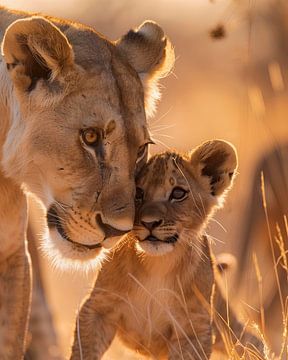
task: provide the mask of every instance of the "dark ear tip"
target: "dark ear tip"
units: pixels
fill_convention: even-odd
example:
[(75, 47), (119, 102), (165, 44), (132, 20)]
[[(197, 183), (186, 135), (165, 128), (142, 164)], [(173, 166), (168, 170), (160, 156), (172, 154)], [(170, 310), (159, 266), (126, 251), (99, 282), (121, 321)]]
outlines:
[(146, 20), (138, 27), (137, 32), (144, 36), (146, 38), (152, 41), (160, 41), (158, 40), (166, 41), (166, 38), (163, 30), (160, 25), (159, 25), (155, 22), (151, 20)]
[(131, 31), (130, 29), (126, 35), (124, 35), (123, 39), (127, 41), (137, 41), (141, 39), (142, 37), (143, 36), (134, 30), (132, 28)]
[(167, 43), (167, 39), (162, 28), (155, 22), (150, 20), (147, 20), (141, 24), (138, 28), (129, 30), (122, 38), (122, 40), (133, 42), (161, 43), (163, 48), (165, 47)]

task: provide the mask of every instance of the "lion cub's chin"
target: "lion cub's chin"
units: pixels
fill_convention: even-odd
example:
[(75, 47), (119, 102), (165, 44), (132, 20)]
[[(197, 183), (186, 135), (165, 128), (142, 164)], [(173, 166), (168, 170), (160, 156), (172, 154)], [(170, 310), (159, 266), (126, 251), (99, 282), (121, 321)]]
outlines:
[[(56, 229), (49, 229), (47, 228), (42, 236), (41, 245), (41, 249), (44, 254), (50, 261), (54, 267), (59, 268), (65, 270), (73, 270), (82, 271), (86, 272), (95, 269), (100, 268), (102, 263), (106, 256), (109, 251), (104, 248), (109, 248), (107, 244), (102, 244), (107, 246), (93, 249), (84, 248), (73, 244), (63, 239)], [(110, 244), (108, 244), (112, 247), (112, 242), (109, 238)], [(115, 243), (118, 241), (115, 239)], [(105, 243), (109, 240), (107, 239)]]
[(142, 241), (137, 241), (136, 244), (136, 249), (138, 253), (144, 253), (148, 256), (162, 256), (172, 252), (174, 250), (175, 246), (174, 244), (168, 243), (161, 241), (154, 241), (144, 240)]

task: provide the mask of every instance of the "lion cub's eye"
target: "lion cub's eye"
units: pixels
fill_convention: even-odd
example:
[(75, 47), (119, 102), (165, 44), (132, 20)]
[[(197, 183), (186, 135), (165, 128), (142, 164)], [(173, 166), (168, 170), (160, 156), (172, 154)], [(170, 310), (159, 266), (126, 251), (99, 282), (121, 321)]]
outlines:
[(98, 140), (98, 134), (96, 129), (94, 128), (88, 128), (81, 131), (81, 138), (86, 145), (90, 146), (94, 146), (97, 144)]
[(187, 197), (188, 191), (180, 187), (175, 187), (172, 191), (169, 198), (170, 201), (181, 201), (185, 199)]
[(136, 186), (136, 191), (135, 198), (136, 202), (140, 203), (141, 202), (143, 201), (144, 196), (144, 192), (141, 188), (137, 187)]

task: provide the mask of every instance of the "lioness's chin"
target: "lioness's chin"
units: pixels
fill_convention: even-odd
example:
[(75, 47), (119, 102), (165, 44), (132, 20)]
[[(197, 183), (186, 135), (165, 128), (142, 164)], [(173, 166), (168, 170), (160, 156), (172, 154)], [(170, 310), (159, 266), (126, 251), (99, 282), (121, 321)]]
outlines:
[(147, 254), (149, 256), (162, 256), (171, 252), (174, 250), (175, 245), (171, 243), (167, 243), (163, 241), (154, 241), (144, 240), (142, 241), (137, 241), (136, 244), (136, 249), (138, 252)]
[(101, 244), (103, 248), (108, 250), (113, 248), (123, 237), (124, 236), (116, 236), (108, 238), (104, 239)]
[(41, 248), (44, 255), (48, 257), (53, 266), (58, 268), (65, 269), (69, 270), (74, 269), (85, 271), (92, 269), (99, 268), (106, 255), (108, 251), (104, 247), (100, 246), (96, 248), (87, 248), (83, 246), (79, 246), (64, 239), (59, 233), (55, 227), (51, 229), (46, 229), (46, 231), (43, 235), (41, 244)]

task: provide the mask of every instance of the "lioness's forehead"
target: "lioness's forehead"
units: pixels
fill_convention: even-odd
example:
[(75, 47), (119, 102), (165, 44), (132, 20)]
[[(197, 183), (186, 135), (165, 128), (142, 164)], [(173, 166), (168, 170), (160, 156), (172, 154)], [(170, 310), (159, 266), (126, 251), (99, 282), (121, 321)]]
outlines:
[(114, 45), (94, 32), (86, 30), (80, 31), (73, 31), (70, 29), (66, 34), (71, 42), (75, 56), (75, 62), (83, 68), (81, 81), (77, 83), (61, 104), (59, 104), (59, 112), (63, 114), (63, 118), (69, 123), (71, 127), (104, 127), (113, 119), (116, 123), (116, 133), (134, 147), (138, 147), (150, 138), (147, 129), (146, 118), (144, 106), (144, 92), (142, 84), (138, 75), (134, 69), (123, 59)]
[(86, 82), (86, 86), (90, 86), (99, 91), (99, 95), (115, 105), (117, 99), (119, 107), (128, 108), (131, 113), (139, 112), (144, 106), (144, 92), (142, 84), (138, 75), (134, 68), (130, 66), (127, 60), (121, 54), (114, 44), (92, 29), (87, 29), (71, 28), (64, 33), (73, 47), (75, 58), (75, 63), (79, 65), (85, 70), (88, 75)]

